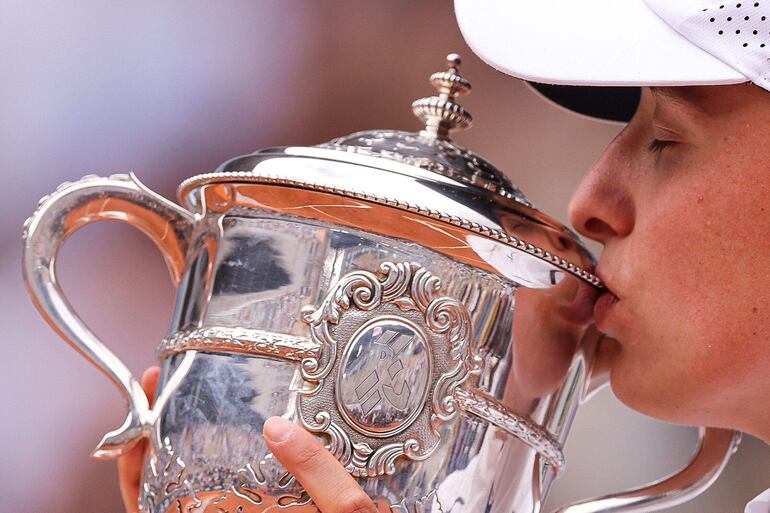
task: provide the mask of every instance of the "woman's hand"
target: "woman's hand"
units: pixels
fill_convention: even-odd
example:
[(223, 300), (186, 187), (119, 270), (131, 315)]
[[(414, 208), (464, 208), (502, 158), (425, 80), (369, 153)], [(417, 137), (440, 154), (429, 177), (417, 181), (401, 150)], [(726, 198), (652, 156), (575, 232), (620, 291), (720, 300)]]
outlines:
[[(322, 513), (373, 513), (377, 511), (374, 503), (342, 465), (315, 437), (302, 428), (280, 417), (271, 417), (265, 424), (263, 433), (269, 448), (288, 471), (292, 473), (308, 493)], [(120, 490), (127, 513), (138, 513), (138, 500), (140, 489), (141, 474), (147, 449), (146, 440), (143, 439), (132, 449), (117, 460)], [(160, 367), (151, 367), (144, 372), (141, 379), (142, 387), (152, 405), (159, 377)]]
[[(121, 494), (127, 513), (138, 513), (138, 501), (142, 468), (144, 463), (147, 446), (146, 440), (142, 439), (128, 452), (117, 459), (119, 483)], [(160, 374), (160, 367), (154, 366), (145, 370), (141, 378), (141, 385), (148, 398), (150, 405), (152, 405)]]
[(272, 452), (289, 472), (293, 474), (308, 493), (322, 513), (373, 513), (377, 511), (373, 502), (356, 481), (333, 455), (325, 449), (318, 439), (302, 428), (280, 417), (270, 417), (265, 424), (263, 434), (268, 446)]

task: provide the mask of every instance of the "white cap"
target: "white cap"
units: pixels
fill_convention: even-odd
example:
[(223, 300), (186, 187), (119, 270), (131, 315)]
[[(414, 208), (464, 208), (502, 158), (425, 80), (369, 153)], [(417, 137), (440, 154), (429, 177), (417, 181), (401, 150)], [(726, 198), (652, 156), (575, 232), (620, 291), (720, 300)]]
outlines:
[(551, 84), (604, 86), (655, 86), (731, 84), (750, 81), (770, 91), (770, 0), (530, 0), (455, 0), (455, 10), (460, 28), (469, 46), (480, 58), (501, 71), (529, 81)]

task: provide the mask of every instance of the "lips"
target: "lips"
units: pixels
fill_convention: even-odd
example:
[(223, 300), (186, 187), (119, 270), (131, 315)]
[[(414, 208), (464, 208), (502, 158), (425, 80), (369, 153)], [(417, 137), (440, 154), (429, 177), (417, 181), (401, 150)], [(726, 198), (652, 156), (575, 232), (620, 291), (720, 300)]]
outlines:
[(617, 296), (609, 291), (607, 291), (600, 295), (594, 305), (593, 313), (596, 326), (600, 331), (604, 331), (604, 327), (606, 324), (606, 320), (613, 308), (619, 300)]

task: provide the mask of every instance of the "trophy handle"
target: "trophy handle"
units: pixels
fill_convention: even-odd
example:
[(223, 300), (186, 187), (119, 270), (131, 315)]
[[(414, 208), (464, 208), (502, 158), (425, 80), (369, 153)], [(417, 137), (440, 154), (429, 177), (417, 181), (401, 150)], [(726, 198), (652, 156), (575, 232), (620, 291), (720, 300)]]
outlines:
[(740, 442), (741, 434), (730, 430), (711, 428), (699, 428), (699, 442), (693, 459), (681, 470), (661, 480), (636, 489), (577, 502), (557, 509), (552, 513), (636, 513), (656, 511), (665, 508), (670, 508), (690, 500), (706, 490), (717, 479)]
[(108, 177), (88, 176), (74, 183), (64, 183), (52, 194), (41, 199), (34, 214), (26, 221), (23, 238), (23, 273), (25, 282), (34, 304), (57, 333), (110, 378), (127, 400), (128, 412), (125, 422), (117, 429), (105, 435), (92, 454), (95, 458), (112, 459), (127, 451), (146, 433), (151, 421), (151, 413), (146, 396), (137, 380), (121, 360), (94, 335), (73, 310), (59, 287), (55, 272), (55, 260), (64, 241), (73, 233), (85, 225), (102, 220), (109, 220), (126, 222), (144, 232), (161, 250), (175, 286), (179, 283), (184, 270), (186, 252), (195, 218), (191, 213), (148, 189), (132, 175), (121, 174)]

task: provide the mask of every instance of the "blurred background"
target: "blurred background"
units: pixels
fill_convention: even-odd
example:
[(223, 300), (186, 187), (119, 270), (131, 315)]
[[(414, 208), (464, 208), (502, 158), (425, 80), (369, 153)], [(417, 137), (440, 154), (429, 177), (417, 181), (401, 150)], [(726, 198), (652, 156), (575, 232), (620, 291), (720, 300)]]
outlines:
[[(34, 309), (24, 289), (20, 270), (20, 228), (39, 198), (61, 183), (89, 173), (104, 174), (132, 171), (149, 187), (173, 199), (176, 185), (189, 175), (210, 171), (230, 157), (272, 145), (311, 145), (354, 131), (376, 128), (419, 129), (409, 107), (413, 99), (434, 93), (427, 75), (443, 68), (445, 55), (454, 50), (464, 57), (462, 72), (475, 88), (462, 102), (474, 116), (475, 126), (457, 137), (459, 142), (488, 158), (511, 177), (538, 207), (565, 222), (567, 201), (582, 175), (620, 127), (577, 117), (546, 103), (516, 80), (498, 73), (478, 60), (463, 42), (449, 1), (376, 1), (264, 0), (131, 2), (0, 0), (0, 169), (6, 185), (0, 208), (1, 321), (5, 332), (0, 387), (5, 420), (0, 423), (0, 493), (4, 511), (80, 513), (121, 511), (114, 463), (91, 460), (88, 455), (103, 433), (118, 426), (125, 416), (123, 400), (108, 381), (55, 335)], [(154, 348), (167, 331), (174, 294), (160, 255), (147, 239), (123, 224), (101, 223), (75, 234), (63, 251), (58, 264), (62, 285), (81, 316), (137, 374), (153, 361)], [(580, 410), (566, 449), (568, 468), (549, 495), (546, 511), (566, 502), (643, 483), (680, 468), (694, 450), (695, 430), (662, 424), (627, 410), (605, 390)], [(702, 497), (669, 511), (708, 513), (743, 511), (743, 504), (770, 485), (770, 448), (747, 436), (721, 479)]]

